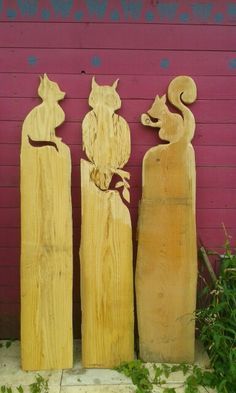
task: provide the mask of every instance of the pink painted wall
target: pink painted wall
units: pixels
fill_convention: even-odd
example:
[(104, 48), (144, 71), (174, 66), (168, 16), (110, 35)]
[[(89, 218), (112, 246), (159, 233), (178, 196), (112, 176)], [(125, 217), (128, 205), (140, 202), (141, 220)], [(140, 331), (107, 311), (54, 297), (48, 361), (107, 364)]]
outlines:
[(99, 84), (109, 84), (119, 77), (118, 90), (122, 100), (121, 114), (130, 123), (132, 142), (132, 153), (127, 168), (131, 174), (131, 209), (134, 237), (134, 249), (138, 202), (141, 195), (141, 164), (144, 153), (159, 141), (154, 131), (140, 125), (140, 114), (149, 107), (156, 94), (164, 94), (171, 79), (176, 75), (187, 74), (194, 78), (198, 87), (198, 100), (191, 107), (197, 122), (196, 134), (193, 141), (196, 153), (197, 173), (197, 225), (198, 233), (206, 247), (222, 250), (224, 236), (221, 224), (225, 224), (235, 243), (236, 235), (236, 60), (235, 47), (236, 1), (217, 0), (213, 1), (190, 1), (99, 0), (49, 0), (31, 1), (27, 0), (9, 1), (0, 0), (0, 299), (0, 337), (19, 337), (19, 276), (20, 230), (19, 158), (22, 122), (29, 111), (40, 102), (37, 93), (40, 74), (47, 72), (50, 78), (56, 81), (67, 94), (62, 106), (66, 114), (66, 120), (57, 132), (70, 147), (72, 156), (72, 186), (74, 233), (74, 306), (75, 336), (79, 336), (80, 326), (79, 281), (79, 265), (78, 254), (80, 234), (80, 190), (79, 161), (83, 155), (81, 145), (81, 121), (89, 109), (87, 101), (90, 89), (92, 75), (96, 75)]

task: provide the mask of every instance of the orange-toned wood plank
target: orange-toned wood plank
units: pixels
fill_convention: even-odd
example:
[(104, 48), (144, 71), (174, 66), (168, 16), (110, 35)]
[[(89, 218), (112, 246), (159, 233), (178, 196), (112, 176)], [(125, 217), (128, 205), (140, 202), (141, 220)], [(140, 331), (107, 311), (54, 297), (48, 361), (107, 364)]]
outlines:
[(166, 96), (161, 97), (157, 96), (152, 106), (147, 113), (142, 115), (142, 124), (158, 128), (160, 138), (169, 142), (152, 148), (146, 152), (143, 162), (142, 187), (142, 197), (140, 205), (138, 231), (138, 249), (136, 273), (136, 286), (138, 325), (140, 349), (140, 356), (144, 361), (167, 362), (193, 362), (194, 358), (195, 331), (194, 314), (196, 301), (197, 261), (195, 210), (195, 165), (194, 152), (191, 143), (195, 128), (194, 116), (185, 104), (194, 102), (196, 98), (196, 87), (194, 81), (188, 77), (181, 76), (173, 79), (168, 88), (168, 99), (183, 115), (170, 112), (166, 104)]

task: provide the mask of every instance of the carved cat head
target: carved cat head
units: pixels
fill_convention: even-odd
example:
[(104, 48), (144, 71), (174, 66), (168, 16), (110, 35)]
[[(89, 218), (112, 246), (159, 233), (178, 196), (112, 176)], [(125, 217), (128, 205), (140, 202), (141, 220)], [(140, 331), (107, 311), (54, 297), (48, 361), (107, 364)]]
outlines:
[(110, 108), (114, 111), (120, 108), (121, 106), (121, 101), (119, 96), (116, 90), (118, 82), (118, 79), (114, 82), (112, 86), (102, 86), (98, 85), (95, 79), (93, 76), (92, 81), (92, 88), (91, 92), (89, 96), (89, 105), (93, 108), (94, 108), (99, 105), (101, 106), (102, 105), (106, 106)]
[(56, 102), (63, 99), (65, 95), (65, 93), (61, 91), (57, 83), (50, 80), (47, 76), (47, 74), (42, 75), (44, 76), (40, 76), (40, 84), (38, 89), (38, 93), (39, 95), (43, 100), (44, 101), (52, 101)]

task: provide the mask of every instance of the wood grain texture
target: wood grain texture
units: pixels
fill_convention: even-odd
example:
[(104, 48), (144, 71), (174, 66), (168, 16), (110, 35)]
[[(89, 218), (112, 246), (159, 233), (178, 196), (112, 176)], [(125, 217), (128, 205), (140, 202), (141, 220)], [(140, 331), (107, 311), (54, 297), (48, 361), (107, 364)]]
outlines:
[[(89, 98), (89, 104), (93, 109), (85, 116), (82, 127), (84, 149), (91, 162), (81, 160), (81, 177), (82, 211), (81, 239), (80, 252), (81, 276), (82, 332), (82, 362), (85, 367), (111, 368), (118, 365), (123, 361), (132, 360), (134, 355), (134, 334), (132, 252), (132, 231), (129, 211), (122, 199), (129, 201), (129, 186), (128, 182), (129, 174), (121, 169), (129, 159), (130, 151), (130, 138), (128, 125), (123, 118), (114, 113), (122, 105), (116, 90), (117, 81), (111, 86), (99, 86), (93, 78), (91, 92)], [(121, 193), (110, 187), (113, 175), (118, 175), (120, 179), (116, 184), (116, 188), (121, 189)]]
[(58, 369), (72, 367), (72, 222), (70, 188), (71, 165), (69, 148), (55, 135), (55, 128), (64, 121), (64, 113), (57, 102), (64, 97), (57, 84), (51, 81), (44, 74), (39, 87), (39, 94), (43, 100), (42, 104), (33, 109), (26, 118), (23, 124), (21, 152), (21, 310), (21, 349), (22, 369), (27, 370)]
[[(136, 273), (136, 288), (138, 325), (140, 348), (140, 356), (144, 361), (167, 362), (194, 362), (194, 347), (195, 325), (193, 315), (196, 303), (197, 259), (195, 209), (195, 164), (194, 153), (191, 143), (195, 128), (194, 116), (185, 104), (194, 102), (196, 98), (196, 86), (192, 78), (181, 76), (172, 80), (168, 89), (168, 99), (181, 112), (183, 116), (170, 112), (166, 104), (166, 96), (156, 98), (152, 106), (147, 113), (142, 115), (142, 124), (159, 128), (159, 134), (160, 138), (169, 142), (168, 144), (161, 144), (148, 150), (143, 161), (142, 188), (142, 196), (139, 213), (138, 236), (138, 249)], [(152, 119), (158, 120), (153, 123)]]
[[(148, 50), (152, 49), (177, 50), (219, 50), (221, 51), (234, 50), (235, 46), (234, 39), (234, 26), (184, 25), (170, 25), (166, 35), (166, 26), (158, 24), (135, 24), (131, 29), (129, 23), (123, 24), (106, 23), (94, 24), (71, 23), (67, 27), (67, 34), (61, 34), (61, 23), (55, 23), (45, 22), (43, 30), (41, 24), (33, 23), (24, 23), (8, 22), (10, 23), (0, 24), (0, 48), (21, 47), (23, 40), (25, 48), (69, 48), (87, 49), (91, 48), (104, 49), (141, 49), (145, 48)], [(22, 37), (19, 41), (14, 39), (18, 36)], [(152, 38), (158, 36), (158, 40)], [(53, 36), (53, 40), (48, 39)]]
[[(170, 77), (167, 75), (138, 75), (127, 74), (122, 76), (122, 83), (118, 90), (123, 99), (149, 99), (155, 97), (157, 85), (161, 91), (165, 89), (169, 82)], [(236, 99), (236, 92), (234, 88), (236, 81), (236, 75), (225, 74), (224, 76), (220, 75), (196, 75), (194, 79), (198, 87), (198, 95), (199, 99), (208, 99), (212, 100), (219, 99)], [(26, 74), (5, 72), (0, 74), (0, 97), (20, 98), (37, 97), (38, 74), (32, 73), (24, 73)], [(49, 76), (53, 81), (55, 78), (67, 93), (68, 98), (86, 98), (90, 87), (91, 80), (91, 76), (83, 73), (71, 74), (62, 73), (62, 69), (61, 72), (56, 74), (51, 72)], [(117, 74), (99, 75), (100, 84), (110, 84), (117, 78)], [(18, 125), (19, 130), (18, 132), (20, 135), (20, 125)], [(8, 123), (8, 128), (12, 125)]]
[[(62, 68), (64, 73), (70, 74), (73, 73), (90, 74), (125, 75), (130, 74), (130, 66), (132, 69), (132, 75), (157, 75), (157, 69), (160, 76), (184, 73), (201, 76), (202, 75), (230, 75), (235, 76), (234, 61), (231, 68), (230, 63), (235, 57), (235, 51), (229, 51), (200, 51), (196, 50), (192, 51), (184, 50), (180, 52), (172, 50), (149, 50), (148, 52), (144, 49), (130, 51), (119, 49), (115, 50), (103, 49), (62, 49), (41, 48), (37, 49), (37, 56), (33, 57), (34, 67), (29, 67), (29, 61), (31, 61), (32, 49), (28, 48), (2, 48), (0, 54), (0, 72), (6, 71), (17, 73), (43, 73), (45, 69), (49, 73), (61, 73)], [(168, 67), (162, 65), (162, 59), (168, 59)], [(95, 66), (98, 59), (99, 66)]]

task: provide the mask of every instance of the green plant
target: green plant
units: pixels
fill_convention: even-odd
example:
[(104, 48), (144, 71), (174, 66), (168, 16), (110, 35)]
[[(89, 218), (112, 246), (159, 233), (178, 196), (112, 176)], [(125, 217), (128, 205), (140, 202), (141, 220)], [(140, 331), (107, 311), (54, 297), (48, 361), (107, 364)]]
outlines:
[(236, 393), (236, 255), (232, 253), (228, 236), (226, 236), (225, 251), (224, 255), (220, 255), (220, 266), (218, 279), (212, 269), (206, 252), (203, 246), (201, 246), (202, 255), (212, 281), (209, 285), (204, 278), (205, 287), (203, 293), (207, 299), (207, 305), (196, 311), (196, 318), (199, 324), (200, 338), (209, 355), (212, 371), (204, 371), (196, 365), (192, 366), (184, 364), (171, 366), (164, 364), (159, 366), (153, 365), (154, 377), (151, 379), (149, 371), (146, 366), (140, 359), (129, 363), (124, 363), (116, 369), (131, 378), (133, 383), (137, 386), (136, 393), (148, 393), (152, 391), (153, 385), (157, 385), (162, 388), (162, 393), (172, 393), (176, 392), (175, 388), (164, 387), (167, 381), (163, 378), (168, 378), (170, 374), (177, 371), (181, 371), (186, 375), (186, 379), (183, 385), (185, 393), (198, 393), (200, 386), (205, 388), (207, 393), (207, 388), (216, 389), (218, 393)]
[(41, 375), (37, 374), (36, 378), (36, 382), (32, 383), (30, 386), (30, 392), (33, 393), (47, 393), (49, 392), (48, 379), (44, 379)]
[[(35, 378), (35, 382), (32, 383), (29, 387), (31, 393), (49, 393), (48, 379), (43, 378), (40, 374), (37, 374)], [(13, 387), (7, 385), (4, 385), (0, 386), (0, 393), (13, 393)], [(16, 389), (18, 392), (19, 393), (24, 393), (23, 387), (20, 384)]]
[(12, 344), (14, 340), (8, 340), (3, 344), (4, 343), (0, 343), (0, 348), (5, 348), (3, 347), (9, 348)]
[(136, 393), (149, 393), (153, 391), (153, 385), (157, 386), (161, 388), (163, 393), (176, 393), (176, 389), (173, 387), (168, 387), (168, 383), (167, 378), (173, 373), (181, 371), (186, 378), (182, 385), (185, 393), (199, 393), (199, 387), (204, 387), (207, 393), (207, 388), (216, 388), (216, 379), (214, 373), (202, 370), (201, 368), (195, 365), (193, 366), (189, 364), (180, 364), (172, 365), (162, 364), (158, 366), (154, 364), (148, 368), (146, 364), (140, 360), (135, 360), (127, 363), (122, 363), (116, 370), (131, 378), (134, 385), (136, 385)]
[(196, 312), (196, 317), (200, 324), (200, 338), (204, 345), (209, 355), (210, 360), (216, 380), (217, 391), (220, 393), (227, 393), (236, 392), (236, 256), (231, 251), (229, 240), (226, 240), (225, 255), (220, 256), (220, 267), (218, 279), (215, 282), (212, 290), (212, 286), (205, 289), (205, 293), (210, 296), (210, 302), (208, 306)]
[[(12, 387), (11, 387), (7, 385), (2, 385), (0, 388), (1, 393), (13, 393)], [(17, 387), (16, 388), (19, 393), (23, 393), (24, 392), (22, 387), (21, 385)]]

